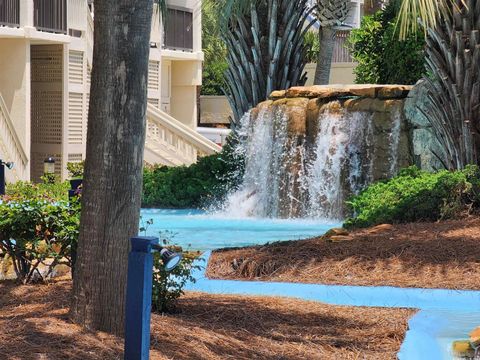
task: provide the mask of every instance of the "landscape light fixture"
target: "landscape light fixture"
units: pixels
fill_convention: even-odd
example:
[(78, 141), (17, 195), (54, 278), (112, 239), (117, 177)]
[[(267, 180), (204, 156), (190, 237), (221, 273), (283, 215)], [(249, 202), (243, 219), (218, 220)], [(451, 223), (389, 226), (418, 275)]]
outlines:
[(173, 269), (177, 267), (180, 262), (182, 258), (182, 255), (178, 253), (169, 250), (169, 249), (156, 245), (155, 246), (154, 244), (153, 249), (160, 251), (160, 255), (163, 263), (164, 265), (164, 269), (168, 272), (172, 271)]
[(5, 195), (5, 167), (9, 169), (9, 170), (13, 169), (14, 165), (14, 163), (12, 162), (6, 162), (2, 160), (0, 160), (0, 195)]
[(54, 174), (55, 172), (55, 160), (53, 157), (49, 157), (44, 160), (44, 175), (47, 174)]

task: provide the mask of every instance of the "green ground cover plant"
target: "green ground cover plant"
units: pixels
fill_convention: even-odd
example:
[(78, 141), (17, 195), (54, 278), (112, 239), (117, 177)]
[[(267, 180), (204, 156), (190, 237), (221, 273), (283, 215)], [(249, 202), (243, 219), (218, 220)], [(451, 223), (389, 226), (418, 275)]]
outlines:
[(415, 167), (410, 167), (403, 170), (395, 177), (389, 180), (372, 184), (357, 196), (355, 196), (347, 202), (355, 215), (345, 221), (344, 226), (348, 228), (359, 227), (366, 227), (384, 223), (400, 223), (420, 221), (433, 221), (458, 217), (480, 209), (480, 170), (478, 166), (470, 165), (463, 170), (457, 171), (449, 171), (445, 170), (434, 173), (422, 171)]

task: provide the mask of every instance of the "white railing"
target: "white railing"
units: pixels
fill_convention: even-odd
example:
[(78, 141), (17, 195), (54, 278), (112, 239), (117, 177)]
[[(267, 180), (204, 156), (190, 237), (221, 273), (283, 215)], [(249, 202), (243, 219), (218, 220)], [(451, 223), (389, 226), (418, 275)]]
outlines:
[(187, 165), (196, 162), (198, 157), (215, 154), (221, 151), (221, 147), (199, 134), (194, 130), (183, 124), (166, 113), (148, 103), (147, 112), (147, 126), (145, 160), (148, 163), (161, 163), (172, 166), (181, 165)]
[(197, 132), (208, 139), (220, 146), (222, 146), (226, 144), (227, 137), (231, 134), (231, 129), (221, 128), (198, 127), (197, 127)]
[(14, 162), (14, 167), (11, 172), (9, 170), (6, 175), (12, 174), (14, 180), (26, 180), (25, 176), (26, 168), (28, 165), (28, 159), (26, 154), (16, 132), (14, 125), (10, 118), (7, 108), (2, 96), (0, 95), (0, 159), (4, 161)]

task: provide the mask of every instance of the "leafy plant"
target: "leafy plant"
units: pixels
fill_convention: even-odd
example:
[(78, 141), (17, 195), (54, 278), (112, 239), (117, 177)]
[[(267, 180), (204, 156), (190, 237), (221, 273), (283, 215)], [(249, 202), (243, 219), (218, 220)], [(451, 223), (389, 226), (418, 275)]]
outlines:
[(76, 244), (78, 237), (80, 217), (80, 202), (76, 200), (69, 202), (63, 200), (59, 201), (52, 201), (36, 198), (27, 200), (3, 200), (0, 204), (0, 249), (2, 253), (6, 254), (12, 259), (14, 270), (19, 281), (26, 283), (34, 279), (44, 280), (50, 276), (57, 265), (64, 264), (71, 267), (71, 248)]
[(220, 19), (219, 17), (216, 0), (205, 0), (202, 5), (202, 34), (203, 50), (205, 57), (203, 71), (203, 78), (201, 90), (201, 95), (224, 95), (224, 89), (226, 89), (226, 83), (224, 74), (228, 67), (227, 60), (227, 52), (225, 44), (221, 37)]
[(195, 282), (196, 280), (192, 275), (192, 271), (202, 269), (202, 266), (193, 264), (198, 256), (198, 253), (183, 251), (181, 247), (170, 245), (170, 237), (168, 236), (162, 240), (163, 245), (178, 253), (182, 253), (182, 259), (176, 268), (169, 272), (164, 269), (164, 265), (158, 252), (154, 256), (154, 269), (153, 278), (152, 301), (152, 310), (163, 313), (175, 311), (176, 305), (176, 300), (184, 293), (183, 289), (188, 282)]
[(41, 183), (36, 183), (20, 181), (13, 183), (8, 183), (6, 187), (6, 194), (3, 200), (10, 201), (34, 200), (33, 199), (50, 201), (61, 200), (68, 200), (68, 190), (70, 186), (69, 182)]
[(320, 44), (318, 34), (313, 31), (309, 31), (305, 33), (304, 39), (304, 43), (306, 50), (305, 55), (305, 59), (307, 63), (314, 63), (317, 61), (318, 55), (320, 51)]
[(353, 197), (348, 203), (356, 216), (346, 220), (344, 227), (365, 227), (385, 223), (400, 223), (427, 220), (433, 221), (457, 216), (465, 212), (480, 208), (480, 170), (477, 166), (471, 165), (460, 171), (449, 171), (445, 170), (434, 173), (422, 171), (415, 167), (410, 167), (401, 171), (399, 175), (387, 181), (379, 182), (371, 185), (357, 196)]
[(399, 41), (396, 27), (398, 8), (398, 1), (390, 1), (384, 11), (379, 11), (373, 15), (362, 17), (361, 28), (352, 30), (348, 41), (352, 56), (358, 64), (354, 71), (356, 76), (356, 83), (391, 84), (414, 84), (424, 75), (425, 59), (424, 51), (425, 43), (425, 38), (422, 32), (411, 34), (403, 41)]
[(67, 165), (67, 169), (71, 178), (83, 178), (84, 168), (84, 161), (80, 161), (82, 162), (68, 162)]
[(144, 174), (143, 197), (143, 207), (183, 208), (200, 207), (214, 202), (218, 200), (228, 192), (231, 188), (235, 187), (240, 175), (242, 166), (241, 159), (237, 158), (229, 146), (225, 146), (222, 153), (201, 158), (196, 163), (189, 166), (172, 167), (160, 166), (154, 166), (145, 169)]

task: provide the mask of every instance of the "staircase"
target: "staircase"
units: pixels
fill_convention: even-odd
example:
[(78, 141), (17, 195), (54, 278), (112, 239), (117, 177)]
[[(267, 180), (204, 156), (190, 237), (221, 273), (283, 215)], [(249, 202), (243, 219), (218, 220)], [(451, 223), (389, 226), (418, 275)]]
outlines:
[[(196, 162), (198, 157), (210, 155), (217, 153), (221, 151), (221, 147), (198, 133), (193, 129), (183, 124), (165, 112), (151, 104), (148, 104), (146, 116), (147, 120), (147, 125), (145, 149), (144, 160), (147, 164), (153, 165), (158, 164), (169, 166), (189, 165)], [(85, 36), (87, 44), (87, 61), (91, 67), (93, 50), (93, 38), (94, 24), (92, 15), (87, 7), (88, 24)]]
[(186, 126), (161, 110), (148, 103), (147, 112), (147, 128), (145, 148), (145, 162), (152, 164), (162, 164), (170, 166), (187, 165), (196, 162), (198, 157), (214, 154), (220, 151), (221, 147), (199, 134), (194, 130)]
[(20, 180), (27, 180), (28, 174), (27, 168), (28, 164), (28, 158), (19, 139), (3, 98), (0, 93), (0, 160), (11, 162), (14, 162), (14, 168), (11, 170), (6, 170), (6, 178), (7, 182), (12, 182)]

